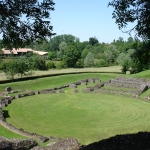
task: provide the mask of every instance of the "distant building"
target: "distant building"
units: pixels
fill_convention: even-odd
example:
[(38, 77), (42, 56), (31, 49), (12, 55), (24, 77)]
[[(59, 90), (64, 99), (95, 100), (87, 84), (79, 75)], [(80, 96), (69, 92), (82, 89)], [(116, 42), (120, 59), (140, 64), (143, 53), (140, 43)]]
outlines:
[(48, 56), (48, 52), (38, 51), (33, 51), (33, 53), (35, 53), (43, 57), (47, 57)]
[(8, 57), (6, 56), (10, 56), (11, 53), (10, 50), (6, 49), (2, 49), (2, 55)]
[(48, 56), (48, 52), (38, 51), (33, 50), (29, 48), (19, 48), (17, 49), (13, 48), (12, 50), (6, 49), (2, 49), (2, 55), (6, 57), (8, 57), (12, 54), (15, 56), (22, 56), (30, 52), (35, 53), (43, 57), (47, 57)]

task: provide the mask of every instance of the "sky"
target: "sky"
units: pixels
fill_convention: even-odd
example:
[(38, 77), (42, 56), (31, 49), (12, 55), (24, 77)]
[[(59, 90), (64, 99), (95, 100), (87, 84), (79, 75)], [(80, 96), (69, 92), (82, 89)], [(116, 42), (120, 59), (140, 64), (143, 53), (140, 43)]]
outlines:
[[(105, 42), (105, 43), (109, 43), (113, 42), (114, 38), (116, 41), (119, 37), (123, 37), (124, 40), (127, 40), (130, 35), (119, 30), (117, 24), (115, 23), (115, 19), (112, 19), (112, 15), (113, 9), (112, 7), (108, 7), (108, 3), (113, 0), (52, 0), (55, 4), (54, 9), (55, 7), (55, 10), (50, 12), (51, 18), (51, 24), (53, 27), (53, 32), (57, 35), (67, 34), (71, 34), (74, 36), (79, 38), (81, 42), (85, 41), (89, 41), (90, 36), (91, 37), (96, 37), (100, 43)], [(130, 24), (128, 28), (125, 30), (131, 29), (134, 25), (135, 24)], [(132, 33), (131, 36), (134, 37), (134, 33)]]

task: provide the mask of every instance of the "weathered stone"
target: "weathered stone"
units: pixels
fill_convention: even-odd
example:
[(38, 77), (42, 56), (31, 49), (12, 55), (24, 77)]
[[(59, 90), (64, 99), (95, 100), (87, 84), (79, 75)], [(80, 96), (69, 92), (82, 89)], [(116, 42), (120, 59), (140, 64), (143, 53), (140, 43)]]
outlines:
[(5, 90), (7, 92), (11, 92), (12, 90), (12, 88), (10, 87), (6, 87)]
[(79, 90), (78, 89), (74, 89), (74, 93), (79, 93)]
[(84, 93), (88, 93), (93, 91), (95, 89), (92, 87), (87, 87), (81, 91)]
[(12, 146), (10, 142), (9, 141), (1, 140), (0, 141), (0, 150), (12, 150)]
[(88, 81), (90, 83), (95, 83), (95, 79), (91, 78), (89, 78)]
[(62, 141), (60, 141), (52, 145), (46, 147), (46, 150), (79, 150), (81, 145), (80, 146), (80, 142), (79, 144), (78, 141), (76, 139), (70, 138)]
[(35, 95), (35, 92), (32, 91), (27, 93), (22, 94), (18, 94), (17, 97), (18, 98), (29, 96)]
[(36, 95), (41, 93), (39, 92), (41, 91), (36, 91), (35, 93)]
[(77, 85), (75, 84), (69, 84), (69, 87), (76, 88), (77, 88)]
[(65, 93), (64, 90), (60, 89), (59, 92), (60, 93)]
[(28, 150), (38, 145), (38, 143), (32, 139), (21, 140), (13, 139), (11, 140), (12, 148), (12, 149), (16, 150), (15, 149), (17, 150), (18, 149), (22, 150), (20, 149), (24, 150)]
[(37, 146), (31, 149), (32, 150), (44, 150), (46, 149), (40, 146)]
[(15, 139), (8, 139), (4, 137), (0, 136), (0, 150), (28, 150), (38, 145), (38, 143), (32, 139), (21, 139), (23, 140)]
[(100, 82), (102, 81), (98, 78), (92, 78), (96, 81), (94, 82)]
[(87, 82), (83, 81), (81, 81), (81, 85), (87, 85)]

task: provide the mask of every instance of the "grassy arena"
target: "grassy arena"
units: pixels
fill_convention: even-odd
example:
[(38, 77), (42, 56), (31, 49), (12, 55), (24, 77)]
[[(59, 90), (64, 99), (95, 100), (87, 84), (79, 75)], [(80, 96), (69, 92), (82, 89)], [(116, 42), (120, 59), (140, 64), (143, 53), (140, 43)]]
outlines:
[[(65, 94), (53, 94), (37, 95), (14, 100), (11, 105), (4, 108), (4, 115), (8, 113), (6, 116), (6, 121), (10, 123), (19, 128), (22, 128), (28, 131), (38, 133), (44, 135), (66, 138), (71, 137), (77, 138), (81, 143), (86, 144), (106, 138), (117, 134), (134, 133), (140, 131), (150, 131), (150, 103), (148, 102), (130, 98), (127, 98), (120, 96), (105, 95), (93, 93), (94, 94), (86, 93), (72, 93), (71, 90), (66, 89)], [(37, 90), (60, 86), (66, 84), (81, 80), (90, 77), (99, 77), (102, 81), (106, 81), (112, 78), (119, 76), (118, 74), (100, 73), (89, 73), (85, 74), (65, 75), (62, 76), (50, 77), (33, 80), (22, 82), (18, 82), (0, 85), (0, 91), (2, 91), (6, 86), (10, 86), (14, 89), (20, 89)], [(8, 137), (19, 137), (18, 135), (7, 131), (7, 130), (0, 126), (0, 135)], [(150, 71), (139, 74), (139, 77), (146, 77), (150, 78)], [(138, 77), (138, 74), (134, 75), (126, 76), (131, 77)]]
[(49, 135), (59, 137), (65, 138), (70, 137), (74, 137), (78, 139), (81, 143), (85, 144), (89, 143), (118, 134), (128, 133), (149, 130), (150, 118), (150, 103), (143, 101), (116, 96), (110, 96), (98, 94), (83, 94), (81, 93), (75, 94), (58, 94), (38, 95), (15, 100), (12, 104), (3, 109), (9, 112), (9, 116), (10, 117), (6, 118), (7, 122), (12, 124), (19, 128), (22, 128), (28, 131), (38, 133), (42, 135), (49, 136)]

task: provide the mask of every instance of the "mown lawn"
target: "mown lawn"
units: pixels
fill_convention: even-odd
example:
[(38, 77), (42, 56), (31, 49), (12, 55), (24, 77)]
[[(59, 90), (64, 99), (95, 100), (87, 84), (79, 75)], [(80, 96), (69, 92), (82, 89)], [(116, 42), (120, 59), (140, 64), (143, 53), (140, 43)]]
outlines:
[(119, 76), (119, 74), (100, 73), (81, 73), (79, 74), (63, 75), (51, 77), (39, 78), (38, 79), (22, 81), (18, 82), (13, 82), (5, 84), (0, 84), (0, 92), (3, 92), (6, 86), (11, 86), (13, 90), (39, 90), (49, 88), (60, 86), (62, 85), (71, 83), (88, 78), (96, 78), (96, 77), (102, 80), (102, 81), (106, 81), (112, 78)]
[[(150, 108), (149, 110), (150, 103), (148, 102), (135, 99), (118, 96), (106, 95), (99, 94), (81, 93), (83, 86), (78, 87), (80, 93), (74, 93), (69, 89), (65, 89), (65, 94), (53, 94), (37, 95), (14, 100), (12, 104), (2, 109), (9, 113), (9, 115), (6, 119), (8, 123), (11, 123), (17, 127), (22, 128), (28, 131), (32, 132), (36, 132), (40, 134), (65, 138), (68, 137), (73, 137), (78, 139), (80, 143), (86, 144), (112, 136), (118, 134), (135, 132), (142, 131), (150, 131)], [(37, 79), (24, 81), (20, 82), (14, 82), (6, 84), (0, 84), (0, 92), (4, 91), (5, 87), (11, 86), (13, 90), (38, 90), (61, 86), (66, 84), (75, 82), (83, 79), (97, 77), (104, 82), (112, 78), (116, 78), (117, 76), (132, 77), (143, 77), (150, 78), (150, 71), (146, 71), (141, 73), (132, 75), (126, 75), (114, 73), (84, 73), (41, 78)], [(0, 126), (0, 135), (8, 137), (15, 137), (17, 138), (21, 136), (11, 132), (4, 128)], [(141, 96), (145, 96), (144, 92)], [(148, 94), (149, 90), (145, 93)]]
[(25, 138), (24, 139), (28, 137), (24, 137), (22, 136), (13, 132), (12, 132), (9, 130), (0, 125), (0, 136), (3, 136), (7, 138), (17, 138), (21, 139)]
[(139, 131), (149, 131), (150, 127), (150, 103), (143, 101), (135, 99), (118, 96), (96, 94), (82, 93), (74, 93), (60, 94), (55, 94), (37, 95), (14, 100), (12, 104), (2, 110), (9, 111), (9, 117), (5, 118), (7, 122), (10, 123), (19, 128), (22, 128), (30, 132), (35, 132), (42, 135), (49, 136), (59, 137), (63, 138), (72, 137), (77, 138), (81, 143), (85, 144), (89, 143), (118, 134), (138, 132)]

